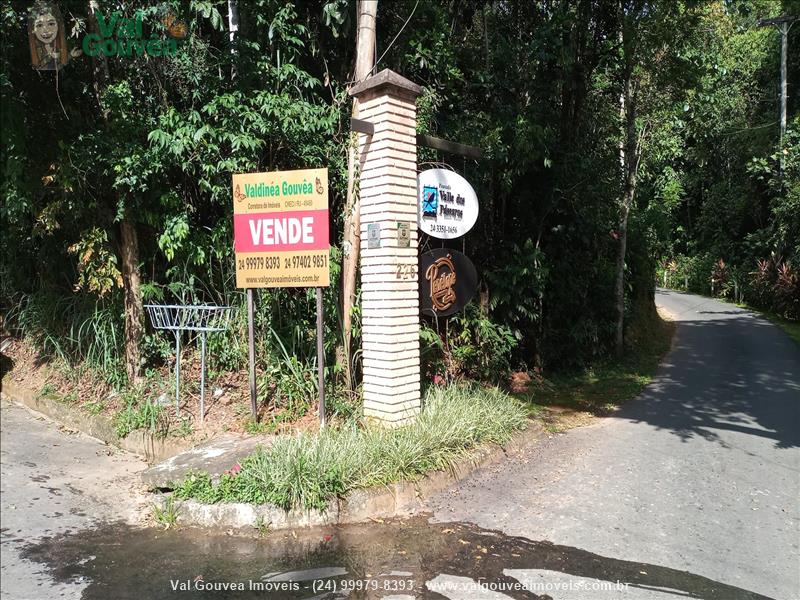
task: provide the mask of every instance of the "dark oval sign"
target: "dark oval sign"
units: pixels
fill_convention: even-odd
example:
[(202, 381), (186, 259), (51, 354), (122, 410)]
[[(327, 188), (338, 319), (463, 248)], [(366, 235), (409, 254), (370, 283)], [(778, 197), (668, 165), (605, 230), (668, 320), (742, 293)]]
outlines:
[(420, 259), (419, 279), (420, 301), (420, 310), (423, 315), (432, 316), (447, 316), (459, 311), (471, 300), (477, 290), (478, 278), (475, 267), (468, 257), (457, 251), (445, 248), (440, 248), (421, 254)]

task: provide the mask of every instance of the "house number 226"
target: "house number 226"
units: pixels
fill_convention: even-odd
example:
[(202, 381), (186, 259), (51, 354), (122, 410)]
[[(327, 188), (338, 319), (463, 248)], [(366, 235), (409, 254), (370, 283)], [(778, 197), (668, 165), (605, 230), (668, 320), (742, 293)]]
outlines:
[(415, 278), (417, 274), (417, 266), (414, 264), (401, 264), (397, 266), (396, 275), (396, 279), (401, 280), (406, 280)]

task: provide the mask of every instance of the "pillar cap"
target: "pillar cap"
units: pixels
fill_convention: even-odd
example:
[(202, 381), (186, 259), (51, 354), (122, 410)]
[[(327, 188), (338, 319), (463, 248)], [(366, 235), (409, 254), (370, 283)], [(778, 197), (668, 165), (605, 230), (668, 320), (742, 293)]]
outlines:
[(355, 85), (349, 90), (349, 96), (358, 97), (369, 91), (378, 91), (379, 89), (387, 93), (393, 93), (396, 95), (412, 96), (414, 99), (422, 93), (423, 88), (395, 72), (387, 68), (378, 73)]

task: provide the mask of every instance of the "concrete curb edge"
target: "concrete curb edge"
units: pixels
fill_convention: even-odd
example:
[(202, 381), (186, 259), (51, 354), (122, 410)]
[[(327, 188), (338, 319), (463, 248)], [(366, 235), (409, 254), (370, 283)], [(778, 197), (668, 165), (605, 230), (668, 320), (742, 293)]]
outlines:
[(273, 505), (255, 505), (243, 503), (228, 503), (206, 504), (191, 500), (174, 502), (178, 524), (208, 528), (238, 529), (265, 526), (272, 530), (363, 522), (374, 519), (407, 516), (419, 510), (430, 497), (449, 488), (474, 472), (497, 463), (506, 458), (517, 455), (536, 442), (545, 434), (545, 430), (537, 422), (529, 421), (527, 429), (520, 431), (503, 447), (495, 445), (479, 447), (470, 456), (456, 462), (452, 471), (439, 471), (431, 473), (416, 481), (402, 481), (386, 486), (352, 491), (347, 497), (333, 500), (325, 511), (294, 509), (288, 511)]
[(100, 415), (92, 415), (49, 396), (40, 396), (34, 392), (26, 389), (6, 377), (2, 380), (1, 397), (13, 403), (22, 405), (47, 417), (68, 428), (77, 430), (106, 444), (112, 445), (142, 457), (149, 463), (156, 463), (167, 459), (191, 447), (191, 445), (178, 440), (160, 439), (144, 431), (134, 431), (124, 438), (118, 436), (110, 418)]

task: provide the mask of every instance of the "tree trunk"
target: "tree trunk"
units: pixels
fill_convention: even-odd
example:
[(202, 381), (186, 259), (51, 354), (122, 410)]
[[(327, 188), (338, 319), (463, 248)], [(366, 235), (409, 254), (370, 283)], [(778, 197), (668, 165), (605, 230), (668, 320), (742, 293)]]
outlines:
[(120, 247), (124, 294), (125, 365), (129, 382), (134, 383), (140, 379), (140, 345), (143, 334), (144, 326), (143, 306), (140, 285), (138, 236), (132, 219), (127, 210), (120, 224)]
[(621, 356), (624, 349), (625, 272), (628, 219), (635, 197), (638, 168), (641, 155), (641, 150), (638, 146), (636, 120), (636, 105), (635, 98), (632, 93), (632, 70), (626, 69), (623, 85), (624, 89), (621, 99), (621, 112), (624, 116), (625, 121), (623, 144), (620, 148), (620, 159), (623, 166), (623, 188), (620, 219), (618, 230), (618, 250), (616, 260), (615, 299), (617, 315), (615, 337), (615, 351), (617, 356)]
[(228, 0), (227, 4), (228, 14), (228, 20), (229, 40), (230, 46), (229, 50), (231, 58), (230, 76), (232, 80), (236, 79), (236, 75), (237, 71), (236, 66), (236, 45), (235, 43), (236, 35), (239, 29), (239, 14), (237, 0)]
[(617, 356), (622, 356), (624, 347), (624, 321), (625, 295), (624, 291), (625, 283), (624, 273), (627, 238), (627, 224), (634, 193), (633, 187), (629, 191), (627, 185), (624, 194), (620, 221), (618, 231), (618, 250), (616, 260), (615, 299), (617, 318), (616, 317), (615, 346), (615, 351)]
[[(346, 383), (349, 389), (353, 389), (350, 359), (350, 349), (352, 333), (352, 310), (355, 304), (357, 271), (360, 251), (360, 204), (357, 189), (358, 171), (357, 173), (358, 153), (357, 134), (351, 134), (348, 152), (348, 180), (344, 221), (342, 281), (342, 299), (343, 337), (342, 346), (337, 353), (337, 360), (343, 363)], [(375, 65), (377, 0), (359, 0), (358, 5), (358, 28), (354, 78), (356, 83), (362, 81), (369, 76)], [(359, 117), (359, 101), (353, 98), (352, 117)]]
[[(132, 218), (127, 208), (120, 224), (120, 249), (124, 299), (124, 349), (126, 374), (130, 383), (136, 383), (141, 378), (140, 348), (144, 330), (144, 320), (139, 263), (138, 235)], [(101, 79), (105, 82), (109, 80), (108, 65), (102, 57), (92, 57), (93, 87), (101, 118), (108, 125), (108, 112), (103, 108), (101, 98)], [(89, 1), (89, 31), (98, 32), (98, 26), (95, 13), (98, 7), (94, 0)], [(115, 196), (115, 205), (119, 205), (119, 198)]]

